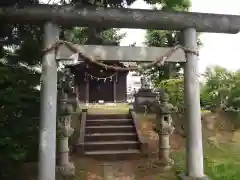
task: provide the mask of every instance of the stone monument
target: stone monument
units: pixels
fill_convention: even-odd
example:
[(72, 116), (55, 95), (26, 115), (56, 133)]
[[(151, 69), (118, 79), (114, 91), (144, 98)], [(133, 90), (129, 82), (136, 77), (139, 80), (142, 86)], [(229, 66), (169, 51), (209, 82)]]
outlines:
[(147, 82), (146, 78), (142, 77), (141, 80), (141, 87), (138, 91), (138, 92), (134, 94), (134, 108), (136, 112), (146, 112), (146, 111), (150, 112), (154, 111), (154, 108), (157, 102), (157, 93), (152, 92), (148, 83)]
[(173, 133), (174, 129), (172, 122), (172, 118), (171, 115), (172, 113), (177, 111), (177, 109), (170, 103), (169, 102), (169, 98), (168, 94), (164, 93), (163, 93), (159, 98), (160, 103), (157, 108), (156, 111), (156, 127), (154, 128), (155, 132), (157, 132), (159, 136), (159, 159), (162, 166), (163, 164), (164, 168), (170, 168), (174, 163), (174, 162), (170, 157), (170, 135)]

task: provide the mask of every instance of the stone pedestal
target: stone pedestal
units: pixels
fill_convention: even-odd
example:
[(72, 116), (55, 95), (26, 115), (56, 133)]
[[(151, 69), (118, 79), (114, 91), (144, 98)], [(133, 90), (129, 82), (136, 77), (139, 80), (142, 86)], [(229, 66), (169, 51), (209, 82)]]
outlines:
[(150, 112), (154, 111), (154, 108), (157, 102), (157, 93), (152, 92), (151, 89), (147, 88), (142, 88), (135, 94), (134, 95), (134, 108), (136, 112), (141, 112), (150, 111)]
[(64, 176), (70, 176), (75, 174), (75, 168), (73, 163), (69, 161), (69, 147), (68, 143), (69, 137), (73, 134), (74, 130), (75, 129), (71, 128), (71, 116), (69, 115), (62, 115), (60, 118), (59, 122), (60, 142), (60, 149), (59, 147), (60, 159), (59, 167), (60, 173)]

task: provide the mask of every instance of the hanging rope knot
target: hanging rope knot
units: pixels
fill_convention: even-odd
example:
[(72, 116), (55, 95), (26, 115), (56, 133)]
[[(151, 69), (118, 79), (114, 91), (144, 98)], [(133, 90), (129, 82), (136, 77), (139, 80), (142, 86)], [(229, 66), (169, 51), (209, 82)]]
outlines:
[(185, 47), (182, 47), (183, 51), (187, 54), (188, 53), (193, 54), (197, 56), (199, 56), (199, 51), (197, 50), (192, 50)]
[(75, 47), (73, 43), (61, 40), (58, 40), (49, 47), (42, 50), (42, 52), (44, 55), (52, 51), (52, 50), (56, 50), (60, 45), (66, 45), (68, 49), (74, 53), (80, 53), (78, 49)]
[(56, 50), (62, 43), (62, 41), (58, 40), (60, 41), (57, 41), (54, 43), (49, 47), (42, 50), (43, 55), (45, 55), (52, 51), (52, 50)]
[(160, 60), (158, 64), (161, 66), (165, 65), (164, 64), (167, 59), (167, 57), (162, 56), (164, 57), (160, 58)]

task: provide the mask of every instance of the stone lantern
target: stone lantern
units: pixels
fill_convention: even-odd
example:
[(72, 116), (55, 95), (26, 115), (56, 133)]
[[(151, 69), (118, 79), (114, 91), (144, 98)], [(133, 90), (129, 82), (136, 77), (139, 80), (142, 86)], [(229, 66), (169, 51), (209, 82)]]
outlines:
[[(73, 176), (75, 173), (75, 169), (74, 165), (69, 159), (69, 146), (68, 142), (70, 137), (74, 133), (74, 129), (71, 126), (71, 119), (73, 111), (73, 108), (71, 102), (69, 102), (68, 95), (71, 91), (71, 87), (69, 87), (70, 82), (65, 80), (68, 78), (64, 77), (60, 82), (59, 93), (59, 100), (58, 119), (59, 117), (58, 126), (58, 134), (60, 139), (59, 140), (59, 151), (60, 155), (59, 164), (59, 170), (61, 175), (64, 176)], [(67, 74), (63, 75), (67, 76)]]
[(171, 167), (174, 163), (174, 162), (170, 157), (170, 135), (173, 133), (174, 129), (173, 125), (172, 124), (172, 119), (171, 114), (174, 112), (176, 112), (176, 108), (170, 103), (169, 102), (169, 98), (168, 94), (164, 93), (159, 97), (160, 103), (157, 108), (156, 113), (156, 127), (153, 129), (158, 133), (159, 137), (159, 159), (161, 164), (166, 168), (167, 168)]

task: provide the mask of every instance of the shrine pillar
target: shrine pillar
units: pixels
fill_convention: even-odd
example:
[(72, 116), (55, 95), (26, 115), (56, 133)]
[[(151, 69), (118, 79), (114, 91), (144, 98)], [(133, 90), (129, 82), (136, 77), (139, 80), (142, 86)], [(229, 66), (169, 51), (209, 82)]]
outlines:
[[(46, 51), (43, 57), (42, 66), (41, 87), (40, 92), (41, 90), (40, 105), (41, 103), (40, 112), (40, 134), (39, 155), (39, 171), (38, 180), (55, 180), (56, 164), (56, 126), (57, 94), (57, 71), (56, 54), (55, 49)], [(49, 22), (44, 25), (44, 46), (45, 50), (50, 47), (59, 40), (59, 36), (60, 30), (58, 25)]]
[[(197, 179), (202, 180), (207, 178), (204, 173), (203, 160), (202, 132), (201, 116), (200, 99), (200, 95), (198, 75), (198, 60), (197, 53), (191, 52), (186, 52), (186, 61), (184, 69), (184, 79), (185, 113), (187, 122), (186, 129), (186, 153), (187, 157), (186, 164), (186, 173), (179, 176), (183, 179)], [(183, 34), (184, 36), (184, 47), (193, 51), (197, 51), (198, 47), (197, 42), (197, 31), (193, 28), (189, 28), (184, 30)]]

